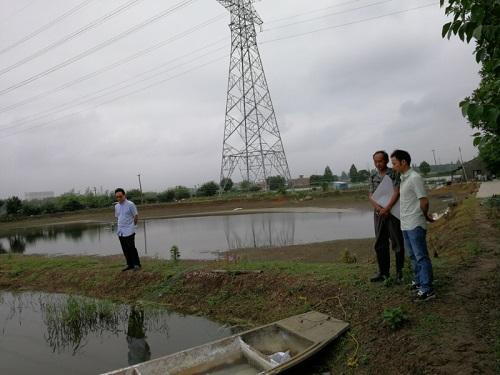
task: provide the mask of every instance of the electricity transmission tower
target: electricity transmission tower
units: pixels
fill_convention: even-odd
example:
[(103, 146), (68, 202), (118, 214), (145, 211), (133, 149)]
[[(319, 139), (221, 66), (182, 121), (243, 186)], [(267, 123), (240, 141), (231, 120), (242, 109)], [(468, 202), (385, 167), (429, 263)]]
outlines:
[(263, 22), (252, 5), (255, 0), (216, 0), (230, 12), (231, 20), (229, 27), (231, 31), (231, 48), (222, 157), (221, 170), (221, 181), (225, 181), (238, 169), (243, 179), (255, 184), (264, 183), (267, 189), (267, 177), (279, 175), (289, 182), (291, 177), (265, 75), (257, 44), (256, 30), (255, 25), (262, 25)]

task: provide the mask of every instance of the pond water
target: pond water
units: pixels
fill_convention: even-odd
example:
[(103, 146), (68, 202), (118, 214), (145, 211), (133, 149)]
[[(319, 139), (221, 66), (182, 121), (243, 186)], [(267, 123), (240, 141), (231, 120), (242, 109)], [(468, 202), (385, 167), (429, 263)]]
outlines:
[[(170, 248), (174, 245), (179, 246), (181, 259), (216, 259), (221, 251), (243, 248), (282, 246), (343, 239), (366, 238), (373, 236), (373, 213), (369, 211), (348, 211), (350, 212), (280, 213), (268, 213), (163, 219), (140, 221), (137, 227), (136, 243), (140, 256), (145, 254), (162, 258), (170, 258)], [(112, 222), (102, 224), (78, 224), (49, 226), (16, 230), (0, 237), (0, 252), (13, 252), (29, 254), (71, 254), (102, 255), (121, 254), (121, 249), (115, 234)]]
[(159, 357), (231, 335), (231, 329), (201, 317), (185, 316), (156, 309), (136, 306), (118, 305), (103, 301), (52, 294), (30, 293), (14, 294), (0, 291), (0, 374), (11, 375), (44, 374), (98, 374)]

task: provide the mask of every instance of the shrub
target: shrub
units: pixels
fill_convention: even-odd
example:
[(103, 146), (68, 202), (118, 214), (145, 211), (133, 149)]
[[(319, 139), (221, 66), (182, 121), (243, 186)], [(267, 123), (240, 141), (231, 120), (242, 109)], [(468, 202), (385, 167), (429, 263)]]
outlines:
[(187, 199), (191, 197), (191, 193), (189, 189), (187, 187), (183, 186), (176, 186), (174, 190), (175, 198), (176, 200)]
[(216, 195), (219, 190), (219, 185), (213, 181), (211, 181), (201, 185), (201, 186), (197, 191), (197, 195), (202, 196), (212, 196)]
[(174, 201), (175, 197), (175, 190), (171, 189), (169, 189), (158, 194), (158, 198), (159, 202), (170, 202)]
[(395, 308), (389, 308), (384, 310), (383, 315), (383, 320), (391, 329), (396, 330), (400, 328), (409, 320), (407, 316), (401, 307), (397, 307)]

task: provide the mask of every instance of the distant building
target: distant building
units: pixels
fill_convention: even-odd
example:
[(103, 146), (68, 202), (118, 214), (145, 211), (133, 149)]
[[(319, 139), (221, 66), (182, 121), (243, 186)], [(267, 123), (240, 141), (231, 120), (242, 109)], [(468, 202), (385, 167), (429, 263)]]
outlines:
[(310, 183), (310, 178), (308, 177), (304, 177), (304, 175), (300, 175), (299, 178), (293, 179), (290, 182), (292, 187), (298, 189), (304, 188), (308, 188), (311, 186)]
[[(487, 168), (484, 162), (478, 157), (464, 163), (464, 168), (467, 175), (467, 180), (485, 180), (491, 178), (492, 174)], [(459, 173), (463, 173), (462, 168), (460, 168), (456, 171)]]
[(42, 192), (26, 192), (25, 195), (25, 199), (28, 200), (42, 200), (47, 198), (51, 198), (55, 197), (55, 193), (52, 191), (44, 191)]
[(332, 186), (337, 190), (347, 190), (349, 188), (349, 184), (347, 182), (341, 181), (334, 181), (336, 182), (332, 182)]

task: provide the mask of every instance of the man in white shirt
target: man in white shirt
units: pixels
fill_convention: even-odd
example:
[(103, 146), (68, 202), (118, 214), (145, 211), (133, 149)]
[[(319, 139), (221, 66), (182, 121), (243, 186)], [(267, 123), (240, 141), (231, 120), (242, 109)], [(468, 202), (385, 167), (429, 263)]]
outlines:
[(414, 274), (414, 280), (411, 286), (418, 291), (415, 302), (426, 301), (435, 298), (435, 293), (433, 289), (433, 273), (432, 264), (428, 252), (426, 240), (427, 222), (434, 222), (428, 212), (429, 208), (429, 202), (422, 177), (411, 168), (411, 158), (408, 152), (401, 150), (395, 150), (391, 155), (391, 160), (394, 170), (401, 174), (400, 195), (400, 220), (406, 249), (410, 258)]
[(121, 188), (117, 188), (115, 191), (115, 196), (118, 203), (115, 206), (115, 216), (117, 220), (117, 234), (125, 257), (127, 262), (127, 267), (122, 270), (123, 271), (133, 270), (136, 271), (141, 268), (138, 252), (135, 246), (135, 227), (138, 221), (138, 212), (135, 204), (131, 201), (127, 200), (125, 191)]

